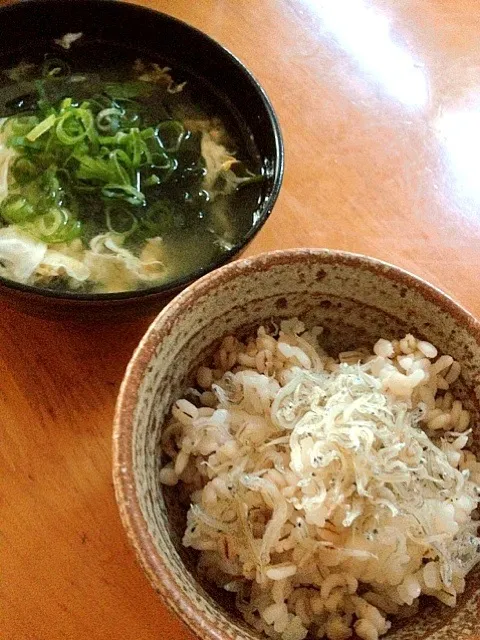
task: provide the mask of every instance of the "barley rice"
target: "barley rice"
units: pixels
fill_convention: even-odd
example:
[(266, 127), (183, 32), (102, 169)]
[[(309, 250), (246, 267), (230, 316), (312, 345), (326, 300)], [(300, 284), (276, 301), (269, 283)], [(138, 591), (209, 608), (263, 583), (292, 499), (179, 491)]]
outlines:
[[(190, 394), (200, 406), (186, 400), (177, 400), (162, 440), (163, 449), (171, 459), (160, 472), (160, 482), (173, 487), (180, 480), (190, 490), (192, 504), (183, 543), (200, 551), (199, 570), (205, 578), (235, 594), (237, 605), (248, 624), (277, 640), (303, 640), (310, 631), (317, 639), (344, 640), (355, 634), (363, 640), (377, 640), (389, 630), (388, 616), (414, 614), (422, 592), (434, 596), (452, 607), (465, 586), (465, 574), (480, 559), (471, 549), (465, 566), (457, 562), (455, 549), (465, 557), (468, 540), (474, 546), (479, 543), (471, 514), (478, 505), (479, 462), (468, 447), (470, 414), (449, 388), (460, 376), (460, 365), (447, 355), (438, 356), (436, 347), (409, 334), (400, 340), (378, 339), (372, 353), (362, 348), (344, 352), (336, 360), (325, 355), (317, 341), (323, 330), (319, 328), (307, 332), (297, 319), (282, 323), (279, 335), (269, 335), (262, 326), (246, 343), (227, 335), (211, 361), (197, 370), (196, 381), (200, 390)], [(424, 468), (425, 478), (442, 468), (443, 494), (432, 492), (422, 498), (429, 507), (416, 506), (412, 478)], [(378, 423), (378, 429), (405, 429), (397, 443), (375, 450), (377, 469), (368, 471), (376, 435), (371, 425)], [(358, 432), (356, 447), (368, 446), (352, 476), (343, 476), (342, 458), (355, 456), (348, 439)], [(350, 387), (339, 387), (342, 406), (333, 404), (326, 413), (328, 387), (348, 378)], [(329, 424), (329, 448), (318, 438), (314, 418)], [(408, 504), (421, 512), (424, 525), (401, 514)], [(375, 512), (369, 500), (376, 490), (383, 496)], [(337, 502), (328, 502), (336, 484), (341, 482)], [(425, 540), (447, 539), (445, 550)], [(351, 430), (335, 432), (340, 417)], [(365, 384), (370, 390), (363, 395), (355, 390)], [(446, 566), (452, 577), (446, 581)]]

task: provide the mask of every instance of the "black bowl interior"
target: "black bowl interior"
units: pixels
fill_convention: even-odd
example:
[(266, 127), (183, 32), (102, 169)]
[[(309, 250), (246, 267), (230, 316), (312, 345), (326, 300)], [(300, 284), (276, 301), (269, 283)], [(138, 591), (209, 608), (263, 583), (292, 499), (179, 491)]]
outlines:
[(32, 50), (52, 49), (52, 43), (66, 33), (82, 32), (83, 36), (74, 46), (80, 48), (84, 57), (94, 59), (102, 45), (129, 50), (172, 67), (180, 75), (193, 76), (209, 86), (247, 144), (254, 145), (260, 167), (265, 176), (260, 196), (254, 205), (253, 222), (242, 235), (241, 240), (219, 259), (187, 276), (160, 286), (136, 291), (94, 294), (52, 291), (18, 283), (0, 277), (1, 288), (9, 299), (30, 300), (30, 305), (40, 304), (53, 306), (60, 301), (74, 303), (92, 301), (99, 303), (126, 302), (140, 298), (157, 299), (176, 292), (205, 273), (228, 261), (241, 252), (265, 222), (272, 209), (280, 188), (283, 172), (283, 146), (278, 120), (263, 89), (240, 61), (220, 45), (198, 30), (170, 16), (138, 6), (110, 0), (31, 0), (27, 2), (0, 8), (0, 31), (2, 35), (0, 46), (0, 68), (7, 68), (19, 62), (26, 53)]

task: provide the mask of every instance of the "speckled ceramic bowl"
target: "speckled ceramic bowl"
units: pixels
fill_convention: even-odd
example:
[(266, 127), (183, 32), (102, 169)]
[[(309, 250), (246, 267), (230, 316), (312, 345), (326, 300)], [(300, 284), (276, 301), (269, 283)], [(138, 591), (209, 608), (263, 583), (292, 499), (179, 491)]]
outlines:
[[(309, 325), (320, 324), (326, 327), (327, 347), (334, 353), (365, 343), (370, 345), (380, 336), (392, 338), (408, 330), (430, 341), (463, 363), (463, 376), (456, 389), (478, 418), (480, 393), (480, 324), (446, 295), (414, 276), (381, 262), (360, 256), (325, 250), (294, 250), (275, 252), (236, 262), (211, 273), (192, 285), (171, 302), (155, 320), (132, 358), (121, 389), (115, 420), (114, 441), (114, 481), (120, 512), (129, 537), (154, 588), (199, 637), (206, 640), (258, 640), (258, 635), (241, 622), (228, 598), (199, 583), (195, 577), (194, 559), (180, 544), (184, 515), (179, 510), (172, 490), (163, 490), (158, 481), (160, 457), (159, 440), (163, 422), (174, 400), (178, 398), (196, 367), (216, 342), (228, 333), (241, 331), (269, 319), (299, 316)], [(474, 640), (476, 631), (480, 630), (480, 574), (479, 570), (468, 579), (466, 591), (454, 610), (425, 600), (417, 617), (395, 625), (386, 637), (390, 640)]]

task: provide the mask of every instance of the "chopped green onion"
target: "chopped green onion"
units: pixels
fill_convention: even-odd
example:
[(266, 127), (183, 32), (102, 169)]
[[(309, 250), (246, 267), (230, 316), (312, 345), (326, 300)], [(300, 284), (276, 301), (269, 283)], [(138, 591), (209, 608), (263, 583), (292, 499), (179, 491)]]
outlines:
[(88, 109), (72, 108), (64, 112), (58, 120), (56, 127), (56, 134), (60, 142), (66, 145), (74, 145), (83, 140), (93, 128), (94, 123), (92, 114)]
[(1, 216), (7, 223), (16, 224), (22, 223), (36, 216), (35, 208), (28, 202), (26, 198), (18, 194), (13, 194), (6, 197), (1, 204)]
[(151, 163), (153, 168), (160, 169), (170, 169), (175, 162), (165, 153), (153, 153)]
[(39, 123), (39, 119), (35, 116), (21, 116), (19, 117), (11, 118), (7, 121), (11, 123), (11, 130), (13, 135), (25, 135), (30, 131)]
[(145, 198), (144, 194), (133, 186), (120, 184), (106, 184), (101, 191), (106, 198), (116, 198), (124, 200), (135, 206), (142, 206), (145, 202)]
[(22, 156), (17, 156), (13, 162), (10, 169), (17, 184), (22, 186), (27, 184), (33, 180), (38, 176), (38, 170), (35, 164), (28, 157)]
[(8, 146), (13, 148), (25, 146), (26, 142), (26, 140), (25, 136), (11, 136), (8, 140)]
[(38, 217), (31, 223), (25, 226), (25, 230), (32, 235), (45, 242), (50, 244), (64, 242), (68, 242), (81, 235), (82, 229), (81, 222), (72, 218), (64, 208), (52, 208), (46, 213)]
[(121, 234), (132, 234), (138, 226), (138, 221), (135, 215), (129, 210), (119, 204), (120, 205), (109, 205), (106, 211), (106, 224), (109, 231)]
[(130, 135), (131, 139), (132, 165), (137, 168), (140, 166), (142, 154), (145, 148), (145, 143), (141, 138), (138, 129), (131, 129)]
[(165, 151), (169, 153), (174, 153), (178, 151), (186, 135), (186, 131), (185, 128), (181, 122), (174, 120), (169, 120), (160, 123), (157, 127), (157, 135), (159, 138)]
[(145, 215), (141, 221), (141, 225), (147, 232), (150, 237), (160, 235), (173, 228), (175, 215), (171, 203), (163, 200), (159, 200), (149, 207)]
[(52, 209), (47, 213), (39, 217), (37, 223), (37, 227), (40, 233), (45, 237), (52, 236), (58, 232), (61, 228), (65, 226), (68, 220), (68, 215), (65, 210), (56, 208), (57, 209)]
[(30, 142), (34, 142), (36, 140), (54, 126), (56, 120), (56, 116), (52, 114), (46, 118), (36, 126), (26, 135), (26, 139)]
[(98, 141), (100, 144), (109, 146), (112, 145), (119, 145), (123, 143), (128, 137), (127, 133), (123, 131), (119, 131), (113, 136), (99, 136)]
[(111, 132), (115, 133), (119, 127), (119, 121), (122, 115), (122, 111), (117, 108), (107, 108), (100, 111), (96, 117), (96, 125), (99, 130), (103, 132)]
[(108, 160), (100, 158), (95, 158), (85, 155), (76, 158), (80, 165), (76, 172), (76, 177), (81, 180), (87, 180), (85, 181), (93, 180), (97, 182), (109, 183), (117, 177), (116, 171), (112, 171), (112, 167)]
[(153, 171), (152, 176), (156, 176), (161, 184), (168, 181), (168, 180), (177, 168), (178, 164), (177, 160), (168, 156), (165, 154), (156, 153), (152, 155), (152, 160), (150, 168)]
[(155, 129), (151, 127), (141, 130), (140, 135), (143, 140), (147, 140), (155, 137)]
[(60, 112), (63, 113), (70, 109), (72, 106), (73, 102), (72, 98), (66, 98), (61, 101), (60, 106)]
[(160, 178), (155, 174), (151, 174), (143, 183), (144, 186), (154, 186), (160, 184), (162, 182)]

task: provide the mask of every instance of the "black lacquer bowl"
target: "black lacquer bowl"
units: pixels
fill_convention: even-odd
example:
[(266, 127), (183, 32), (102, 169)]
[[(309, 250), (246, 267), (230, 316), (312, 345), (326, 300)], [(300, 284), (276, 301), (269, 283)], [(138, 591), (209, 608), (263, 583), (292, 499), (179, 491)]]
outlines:
[(103, 42), (107, 46), (127, 47), (145, 58), (162, 60), (177, 71), (193, 75), (210, 86), (223, 102), (225, 110), (254, 145), (265, 177), (260, 196), (251, 213), (253, 222), (229, 251), (203, 269), (193, 272), (182, 278), (164, 285), (131, 292), (94, 294), (53, 291), (14, 282), (0, 277), (0, 302), (26, 313), (67, 320), (88, 318), (109, 319), (147, 314), (158, 310), (179, 291), (199, 277), (239, 255), (261, 228), (271, 212), (279, 192), (283, 174), (283, 145), (279, 124), (270, 102), (263, 89), (242, 63), (226, 49), (198, 30), (170, 16), (138, 6), (110, 0), (31, 0), (0, 8), (0, 64), (5, 65), (20, 60), (23, 52), (48, 46), (65, 34), (82, 32), (81, 46), (87, 56), (90, 42), (93, 54)]

